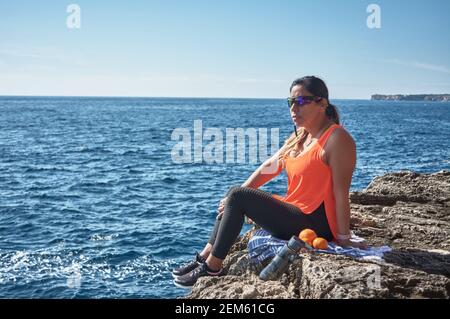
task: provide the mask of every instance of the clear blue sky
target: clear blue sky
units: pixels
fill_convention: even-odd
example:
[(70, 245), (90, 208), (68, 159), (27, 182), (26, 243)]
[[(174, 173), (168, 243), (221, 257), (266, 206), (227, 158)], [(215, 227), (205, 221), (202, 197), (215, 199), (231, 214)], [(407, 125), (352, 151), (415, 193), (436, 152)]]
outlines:
[[(450, 0), (372, 0), (309, 0), (257, 0), (236, 1), (232, 0), (128, 1), (73, 0), (9, 1), (0, 1), (0, 95), (55, 95), (217, 97), (285, 97), (293, 78), (311, 74), (321, 76), (328, 84), (332, 98), (370, 98), (370, 94), (419, 93), (450, 93)], [(81, 9), (81, 29), (70, 29), (66, 27), (67, 5), (77, 3)], [(366, 22), (368, 15), (366, 8), (373, 2), (381, 7), (381, 29), (368, 29)]]

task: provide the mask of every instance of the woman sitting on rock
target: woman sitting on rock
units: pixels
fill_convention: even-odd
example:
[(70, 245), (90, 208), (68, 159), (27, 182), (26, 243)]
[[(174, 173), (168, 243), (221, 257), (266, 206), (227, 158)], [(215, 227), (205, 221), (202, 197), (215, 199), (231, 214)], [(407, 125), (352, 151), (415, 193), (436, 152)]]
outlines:
[[(294, 235), (298, 235), (305, 228), (313, 229), (317, 235), (330, 241), (334, 240), (341, 246), (365, 247), (363, 243), (351, 242), (349, 191), (356, 160), (356, 147), (353, 138), (340, 124), (336, 106), (330, 105), (327, 87), (321, 79), (313, 76), (307, 76), (296, 80), (292, 83), (288, 100), (291, 116), (295, 126), (295, 131), (275, 154), (261, 165), (240, 187), (232, 187), (225, 198), (220, 201), (215, 225), (209, 240), (202, 252), (197, 254), (193, 261), (173, 271), (174, 283), (180, 287), (192, 287), (201, 276), (221, 276), (223, 261), (240, 233), (245, 217), (250, 219), (277, 238), (288, 240)], [(280, 174), (285, 168), (288, 178), (287, 194), (283, 198), (257, 189)]]

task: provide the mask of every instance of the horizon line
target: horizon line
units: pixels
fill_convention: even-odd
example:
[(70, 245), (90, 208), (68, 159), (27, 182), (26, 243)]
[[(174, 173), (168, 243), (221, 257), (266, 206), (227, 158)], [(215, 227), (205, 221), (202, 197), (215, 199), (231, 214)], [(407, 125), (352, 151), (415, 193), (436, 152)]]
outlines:
[[(75, 97), (84, 98), (149, 98), (172, 99), (257, 99), (264, 100), (262, 99), (271, 100), (279, 100), (286, 99), (286, 97), (222, 97), (200, 96), (181, 96), (177, 97), (165, 96), (128, 96), (124, 95), (122, 96), (118, 95), (116, 96), (110, 95), (112, 96), (104, 95), (105, 96), (99, 95), (23, 95), (11, 94), (13, 95), (0, 94), (0, 97), (58, 97), (77, 98)], [(333, 98), (330, 100), (370, 100), (372, 99), (354, 98)]]

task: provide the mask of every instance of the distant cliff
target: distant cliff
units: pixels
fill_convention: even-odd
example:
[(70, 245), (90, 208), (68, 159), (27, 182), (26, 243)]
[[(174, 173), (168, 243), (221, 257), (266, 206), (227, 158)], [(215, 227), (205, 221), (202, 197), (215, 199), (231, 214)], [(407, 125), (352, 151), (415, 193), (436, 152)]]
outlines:
[(404, 101), (432, 101), (449, 102), (450, 100), (450, 94), (430, 94), (408, 95), (404, 95), (400, 94), (394, 95), (384, 95), (376, 94), (371, 96), (371, 100), (381, 100)]

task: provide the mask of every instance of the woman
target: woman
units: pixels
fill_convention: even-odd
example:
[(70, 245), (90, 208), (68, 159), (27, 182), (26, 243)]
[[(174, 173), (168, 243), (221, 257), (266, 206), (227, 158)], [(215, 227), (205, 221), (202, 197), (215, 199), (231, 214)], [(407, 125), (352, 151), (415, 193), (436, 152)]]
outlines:
[[(227, 196), (220, 201), (215, 227), (207, 244), (201, 253), (196, 255), (195, 260), (184, 266), (173, 270), (174, 282), (179, 287), (192, 287), (200, 276), (218, 276), (222, 274), (222, 263), (241, 230), (245, 217), (250, 219), (276, 237), (287, 240), (306, 228), (314, 229), (318, 236), (330, 241), (335, 240), (339, 245), (364, 248), (364, 244), (351, 241), (349, 191), (356, 160), (356, 146), (351, 136), (339, 123), (339, 117), (335, 106), (329, 104), (328, 89), (322, 80), (312, 75), (295, 80), (291, 85), (288, 103), (295, 130), (278, 152), (259, 167), (241, 187), (234, 187), (229, 190)], [(287, 194), (283, 197), (264, 192), (258, 188), (277, 176), (284, 168), (287, 172), (288, 180)]]

